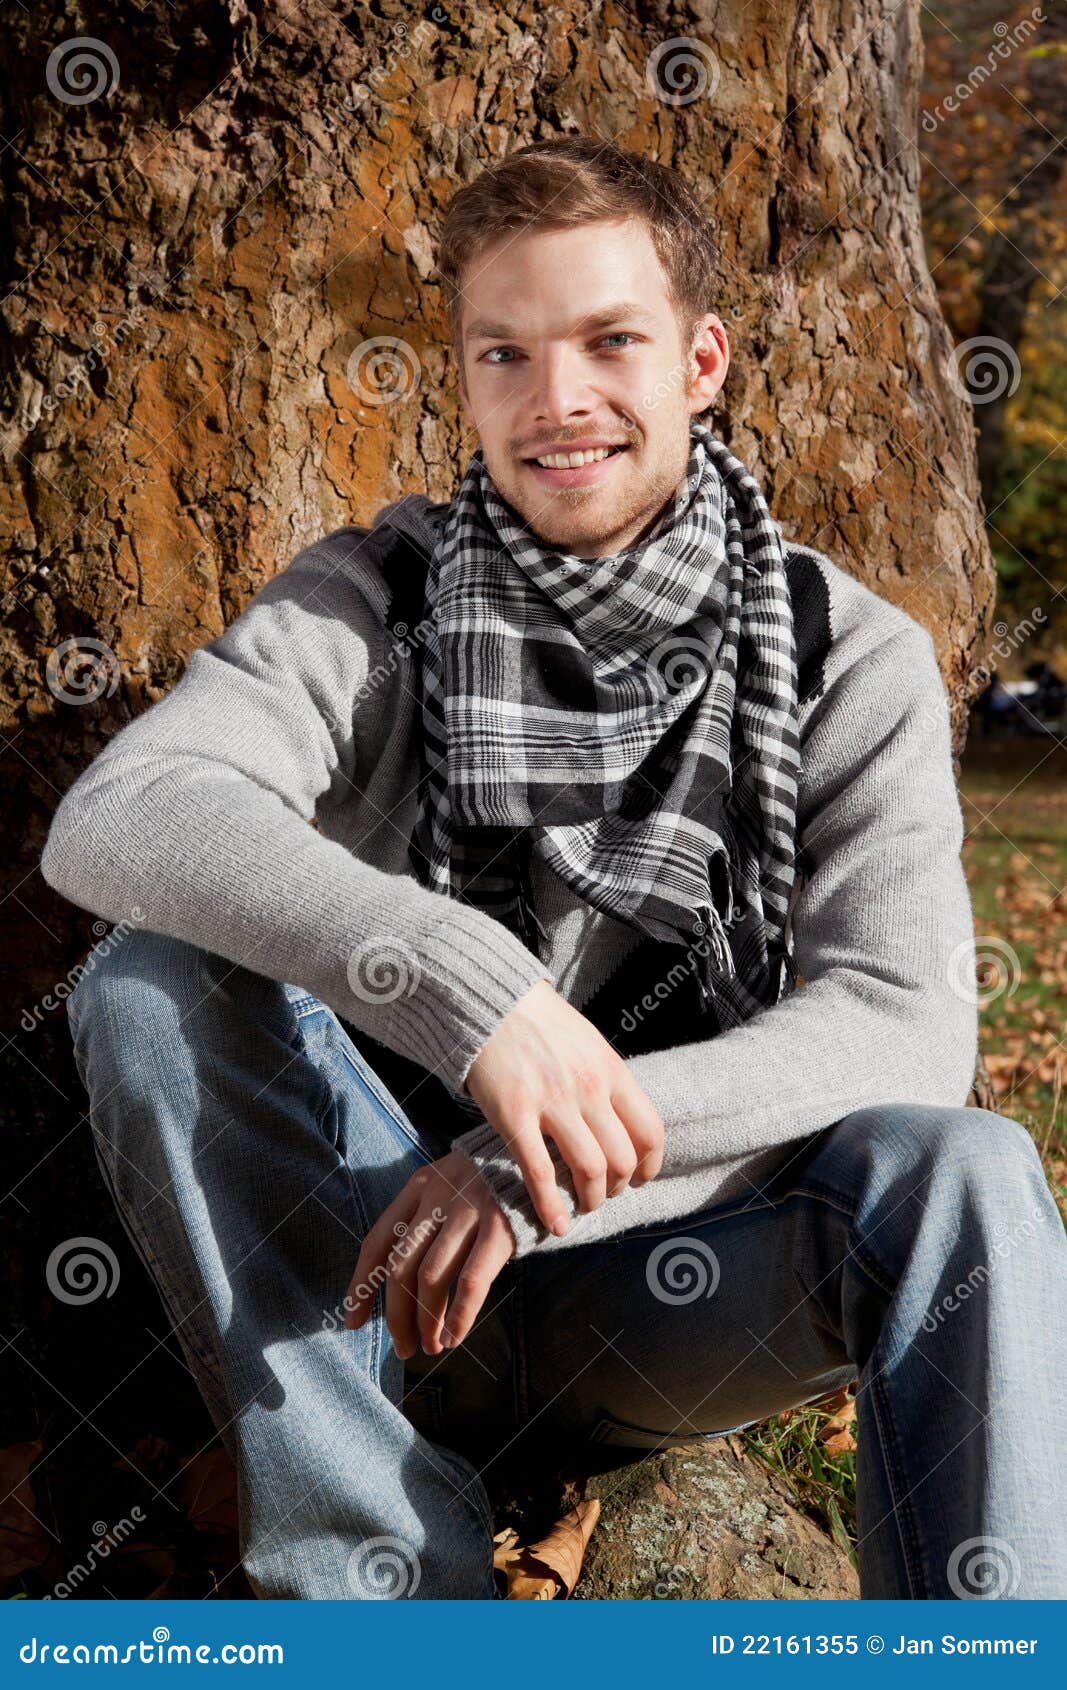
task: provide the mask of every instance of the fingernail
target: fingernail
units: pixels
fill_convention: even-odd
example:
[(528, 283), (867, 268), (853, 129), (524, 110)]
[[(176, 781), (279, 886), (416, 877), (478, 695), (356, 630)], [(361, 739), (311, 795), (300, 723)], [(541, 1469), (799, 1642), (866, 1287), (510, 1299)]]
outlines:
[(452, 1333), (447, 1329), (443, 1329), (441, 1335), (441, 1341), (444, 1347), (448, 1348), (452, 1347), (454, 1341)]
[(555, 1235), (562, 1236), (566, 1234), (569, 1229), (569, 1219), (564, 1215), (558, 1215), (555, 1219), (552, 1225), (552, 1230)]

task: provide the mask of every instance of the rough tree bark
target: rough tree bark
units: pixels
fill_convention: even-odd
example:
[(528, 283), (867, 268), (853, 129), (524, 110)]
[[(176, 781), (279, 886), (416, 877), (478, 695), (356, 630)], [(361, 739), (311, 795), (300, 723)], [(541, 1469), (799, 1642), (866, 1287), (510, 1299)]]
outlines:
[[(972, 419), (922, 250), (914, 135), (921, 53), (917, 2), (886, 9), (879, 0), (742, 0), (657, 6), (631, 3), (416, 7), (384, 0), (372, 11), (316, 1), (116, 0), (100, 18), (104, 44), (79, 71), (70, 42), (86, 29), (74, 0), (13, 11), (3, 71), (2, 207), (16, 239), (4, 265), (0, 508), (6, 533), (3, 685), (8, 799), (2, 875), (8, 933), (0, 979), (15, 1019), (84, 954), (93, 923), (45, 888), (36, 867), (57, 796), (121, 724), (168, 691), (194, 648), (220, 631), (302, 543), (346, 521), (368, 522), (382, 502), (414, 489), (445, 499), (475, 443), (460, 420), (433, 255), (433, 228), (457, 183), (525, 141), (575, 131), (604, 136), (678, 166), (715, 219), (723, 255), (717, 291), (734, 361), (712, 423), (757, 474), (787, 535), (814, 544), (925, 623), (935, 637), (961, 749), (971, 668), (983, 657), (995, 586), (980, 513)], [(78, 1119), (61, 1011), (9, 1046), (10, 1146), (32, 1174), (32, 1202), (75, 1203), (89, 1155), (82, 1132), (63, 1157), (40, 1158)], [(400, 393), (382, 388), (370, 340), (400, 339)], [(61, 655), (70, 640), (95, 653), (88, 678)], [(692, 37), (676, 81), (663, 42)]]

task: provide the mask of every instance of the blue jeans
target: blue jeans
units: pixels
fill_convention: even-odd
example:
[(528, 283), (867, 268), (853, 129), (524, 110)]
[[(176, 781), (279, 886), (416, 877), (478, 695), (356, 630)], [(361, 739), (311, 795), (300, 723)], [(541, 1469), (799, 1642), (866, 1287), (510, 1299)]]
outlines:
[(493, 1598), (491, 1511), (481, 1472), (518, 1431), (606, 1464), (601, 1446), (640, 1452), (737, 1429), (857, 1380), (858, 1563), (863, 1597), (1067, 1597), (1067, 1509), (1065, 1505), (1067, 1240), (1033, 1143), (1023, 1126), (983, 1109), (898, 1105), (863, 1108), (800, 1142), (782, 1170), (748, 1196), (663, 1224), (507, 1264), (467, 1342), (441, 1357), (396, 1358), (380, 1307), (358, 1332), (342, 1329), (342, 1304), (365, 1230), (420, 1165), (449, 1148), (419, 1135), (335, 1013), (297, 986), (277, 983), (186, 942), (135, 930), (83, 975), (68, 1004), (79, 1071), (89, 1096), (96, 1155), (130, 1239), (154, 1280), (213, 1419), (238, 1469), (242, 1563), (256, 1595), (272, 1598)]

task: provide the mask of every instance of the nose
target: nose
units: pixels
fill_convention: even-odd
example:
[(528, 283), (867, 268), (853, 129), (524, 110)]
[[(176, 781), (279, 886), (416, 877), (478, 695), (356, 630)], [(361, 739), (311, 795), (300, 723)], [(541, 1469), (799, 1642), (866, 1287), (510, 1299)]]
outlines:
[(591, 412), (589, 387), (581, 368), (580, 354), (564, 345), (549, 347), (541, 354), (536, 365), (533, 413), (536, 420), (554, 426), (589, 416)]

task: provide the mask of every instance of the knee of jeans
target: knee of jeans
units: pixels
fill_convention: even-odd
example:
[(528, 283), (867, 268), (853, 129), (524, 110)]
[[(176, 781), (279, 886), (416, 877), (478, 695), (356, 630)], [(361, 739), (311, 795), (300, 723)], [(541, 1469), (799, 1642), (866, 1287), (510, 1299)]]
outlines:
[(67, 1002), (67, 1012), (80, 1069), (84, 1069), (84, 1053), (89, 1042), (97, 1049), (122, 1044), (145, 1033), (161, 1038), (172, 1036), (189, 1004), (203, 991), (201, 953), (191, 944), (139, 928), (105, 952), (93, 951)]
[(910, 1103), (894, 1103), (857, 1110), (838, 1125), (846, 1137), (898, 1163), (902, 1177), (917, 1179), (935, 1172), (951, 1172), (967, 1180), (997, 1184), (1018, 1179), (1022, 1169), (1042, 1171), (1040, 1157), (1030, 1133), (1018, 1121), (979, 1107)]

